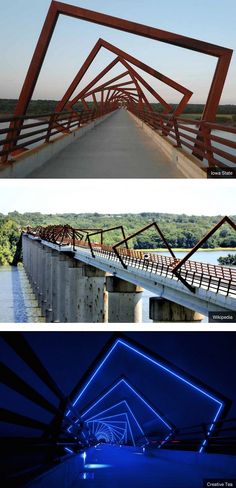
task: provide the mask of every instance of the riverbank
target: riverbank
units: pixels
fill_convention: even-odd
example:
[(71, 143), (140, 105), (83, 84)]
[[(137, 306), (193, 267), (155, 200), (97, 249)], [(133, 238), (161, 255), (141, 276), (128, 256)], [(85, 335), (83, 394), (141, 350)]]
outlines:
[[(216, 247), (214, 248), (200, 248), (197, 250), (203, 252), (222, 251), (235, 251), (235, 247), (228, 247), (226, 248)], [(166, 252), (169, 250), (166, 248), (158, 248), (152, 249), (154, 248), (150, 249), (136, 249), (134, 250), (145, 252)], [(172, 248), (172, 251), (175, 252), (186, 252), (186, 253), (192, 250), (192, 248)]]

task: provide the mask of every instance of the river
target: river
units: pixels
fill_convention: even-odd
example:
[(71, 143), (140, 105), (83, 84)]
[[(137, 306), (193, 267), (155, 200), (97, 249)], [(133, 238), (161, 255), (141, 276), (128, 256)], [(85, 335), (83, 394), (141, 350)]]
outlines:
[[(23, 266), (19, 265), (17, 268), (9, 266), (0, 266), (0, 323), (23, 323), (44, 322), (39, 308), (24, 270)], [(194, 260), (214, 264), (218, 264), (218, 257), (227, 255), (230, 251), (199, 251), (194, 255)], [(149, 299), (153, 294), (145, 290), (143, 294), (143, 323), (148, 323), (152, 322), (149, 318)], [(187, 252), (175, 252), (176, 256), (179, 258), (183, 257)], [(161, 252), (158, 254), (168, 255), (168, 252)], [(207, 322), (206, 316), (202, 322)]]

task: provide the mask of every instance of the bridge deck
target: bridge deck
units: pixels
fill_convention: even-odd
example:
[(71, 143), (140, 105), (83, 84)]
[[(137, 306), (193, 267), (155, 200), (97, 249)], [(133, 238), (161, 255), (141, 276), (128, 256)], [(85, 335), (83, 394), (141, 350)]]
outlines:
[(29, 177), (52, 178), (86, 178), (90, 177), (99, 178), (115, 177), (132, 178), (183, 178), (183, 176), (176, 167), (157, 146), (152, 140), (151, 137), (146, 135), (126, 110), (118, 110), (94, 129), (70, 145), (49, 161), (42, 167), (32, 172)]
[(148, 488), (199, 488), (202, 484), (204, 478), (228, 478), (236, 473), (231, 456), (208, 455), (208, 457), (194, 453), (167, 452), (154, 457), (151, 451), (150, 455), (124, 447), (105, 445), (100, 446), (88, 449), (86, 459), (84, 464), (81, 454), (73, 457), (63, 464), (34, 482), (30, 483), (29, 488), (59, 487), (66, 486), (69, 488), (75, 488), (83, 486), (90, 488), (111, 488), (129, 487), (142, 488), (148, 485)]

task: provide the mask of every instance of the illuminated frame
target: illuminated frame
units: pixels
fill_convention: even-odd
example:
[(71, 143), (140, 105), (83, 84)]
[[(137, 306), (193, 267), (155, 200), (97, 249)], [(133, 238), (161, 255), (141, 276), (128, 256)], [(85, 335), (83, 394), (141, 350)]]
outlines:
[(132, 393), (136, 395), (145, 405), (169, 430), (173, 430), (173, 427), (168, 424), (151, 406), (143, 397), (143, 396), (138, 393), (124, 378), (122, 378), (112, 387), (94, 403), (82, 414), (81, 415), (81, 419), (85, 416), (94, 408), (106, 397), (111, 394), (111, 392), (123, 383), (132, 391)]
[[(185, 375), (180, 374), (176, 373), (173, 369), (165, 365), (161, 362), (156, 360), (149, 355), (144, 353), (137, 347), (132, 346), (128, 342), (121, 338), (115, 340), (114, 344), (112, 346), (86, 383), (77, 396), (72, 405), (75, 407), (82, 396), (97, 374), (101, 369), (117, 346), (121, 345), (142, 358), (173, 376), (180, 381), (184, 383), (204, 396), (208, 398), (217, 404), (217, 409), (210, 426), (206, 435), (206, 439), (202, 442), (199, 449), (199, 453), (202, 453), (205, 447), (207, 440), (214, 428), (214, 424), (219, 418), (226, 406), (224, 400), (221, 401), (214, 396), (209, 393), (202, 387), (197, 386), (193, 381), (188, 380)], [(70, 410), (67, 411), (66, 416), (70, 415)]]
[[(134, 414), (131, 408), (126, 400), (122, 400), (116, 404), (114, 404), (106, 409), (100, 412), (93, 417), (90, 418), (85, 421), (87, 423), (88, 421), (96, 419), (96, 418), (105, 413), (119, 406), (124, 404), (131, 416), (133, 420), (136, 424), (141, 433), (145, 438), (147, 440), (146, 438), (143, 430)], [(127, 415), (127, 420), (129, 427), (133, 443), (134, 447), (136, 445), (135, 442), (132, 429)]]
[[(121, 442), (125, 437), (126, 440), (127, 436), (127, 421), (115, 421), (117, 422), (111, 421), (104, 421), (99, 419), (95, 419), (88, 422), (87, 423), (87, 424), (91, 423), (92, 425), (92, 432), (98, 439), (99, 441), (98, 435), (99, 435), (106, 431), (102, 428), (108, 429), (111, 434), (111, 440), (114, 442), (119, 441), (117, 442)], [(120, 425), (117, 424), (122, 424), (123, 426), (122, 428)], [(96, 428), (95, 426), (96, 423)]]
[[(106, 421), (108, 421), (107, 420), (112, 423), (113, 421), (111, 421), (110, 421), (111, 417), (113, 420), (116, 416), (117, 417), (125, 416), (127, 425), (129, 426), (129, 422), (128, 415), (126, 412), (120, 412), (122, 413), (112, 415), (102, 418), (99, 417), (99, 420)], [(97, 419), (86, 421), (86, 423), (92, 422)], [(132, 439), (132, 429), (130, 432)], [(118, 421), (114, 421), (115, 422), (120, 422)], [(126, 436), (127, 436), (127, 432), (126, 431)], [(126, 443), (127, 441), (127, 437), (126, 438)], [(129, 427), (130, 429), (132, 428), (130, 427)], [(132, 440), (133, 442), (133, 439)]]

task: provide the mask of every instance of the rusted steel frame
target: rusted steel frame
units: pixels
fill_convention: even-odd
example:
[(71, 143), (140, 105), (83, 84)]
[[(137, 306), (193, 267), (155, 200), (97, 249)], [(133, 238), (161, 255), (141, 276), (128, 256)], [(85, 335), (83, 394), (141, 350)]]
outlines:
[[(132, 81), (128, 81), (117, 85), (113, 85), (113, 82), (117, 81), (125, 76), (129, 75), (128, 71), (123, 73), (122, 74), (117, 76), (112, 79), (93, 89), (86, 93), (86, 97), (102, 90), (102, 89), (106, 89), (108, 90), (114, 87), (119, 86), (130, 84), (132, 83)], [(111, 84), (112, 86), (109, 85)]]
[[(218, 61), (214, 76), (208, 97), (204, 113), (204, 117), (208, 120), (214, 120), (227, 73), (232, 55), (232, 50), (199, 40), (154, 28), (140, 24), (131, 22), (118, 18), (109, 16), (86, 10), (78, 12), (78, 7), (68, 6), (64, 3), (63, 6), (62, 11), (60, 7), (60, 13), (77, 17), (82, 18), (89, 21), (97, 23), (142, 36), (191, 50), (205, 54), (217, 57)], [(61, 6), (62, 4), (58, 2), (56, 3)]]
[[(216, 112), (228, 70), (232, 54), (232, 50), (201, 41), (129, 21), (70, 5), (59, 2), (53, 0), (49, 8), (48, 13), (26, 76), (16, 108), (15, 115), (25, 115), (26, 111), (34, 90), (50, 42), (55, 28), (58, 17), (61, 14), (66, 15), (120, 30), (181, 47), (213, 56), (217, 57), (218, 61), (215, 73), (208, 97), (204, 113), (204, 117), (208, 120), (214, 120)], [(67, 91), (66, 95), (58, 111), (62, 110), (64, 101), (68, 100), (73, 92), (73, 85), (71, 85)], [(87, 64), (84, 68), (86, 72), (93, 59), (96, 54), (96, 47), (90, 54), (90, 59), (87, 58)], [(16, 137), (21, 130), (21, 123), (11, 125), (16, 129)], [(74, 82), (75, 88), (78, 84), (79, 75)], [(10, 151), (9, 145), (6, 149)]]
[(105, 103), (107, 103), (110, 95), (111, 90), (109, 88), (108, 91), (105, 101)]
[(135, 83), (136, 89), (139, 96), (139, 104), (141, 108), (144, 102), (149, 110), (150, 111), (152, 112), (153, 110), (152, 106), (149, 102), (147, 98), (144, 93), (135, 77), (134, 73), (131, 70), (130, 75), (134, 83)]
[(220, 220), (207, 234), (203, 237), (183, 259), (178, 262), (176, 266), (173, 267), (172, 271), (175, 275), (179, 277), (179, 273), (176, 272), (186, 263), (186, 262), (209, 238), (225, 223), (228, 223), (236, 232), (236, 224), (227, 216), (226, 216)]
[[(107, 90), (118, 87), (127, 87), (125, 86), (133, 84), (135, 83), (131, 80), (132, 81), (128, 81), (121, 83), (113, 85), (110, 85), (106, 87), (106, 91)], [(133, 89), (134, 91), (135, 87), (131, 87), (129, 88), (130, 90)]]
[[(137, 59), (132, 56), (128, 55), (128, 54), (102, 39), (100, 39), (100, 45), (99, 49), (103, 47), (113, 52), (118, 55), (121, 62), (124, 58), (128, 61), (147, 72), (178, 91), (179, 91), (185, 95), (179, 105), (180, 109), (176, 108), (175, 112), (176, 114), (181, 113), (187, 102), (192, 95), (192, 93), (181, 85), (172, 80), (164, 75), (154, 70)], [(172, 107), (164, 101), (156, 91), (154, 95), (162, 105), (166, 108), (166, 112), (172, 110)], [(81, 95), (82, 91), (70, 102), (70, 106), (74, 105), (78, 100)], [(129, 64), (127, 67), (129, 68)]]
[[(56, 25), (59, 15), (57, 7), (53, 1), (52, 1), (37, 44), (21, 91), (14, 114), (14, 117), (25, 115), (30, 101), (32, 97), (38, 78), (43, 63)], [(17, 138), (21, 131), (23, 124), (21, 120), (11, 122), (10, 127), (14, 129), (13, 135)], [(3, 148), (10, 153), (13, 148), (11, 145), (7, 144)], [(8, 159), (8, 154), (2, 158), (2, 162), (6, 162)]]
[[(118, 56), (107, 66), (82, 90), (71, 100), (67, 100), (66, 103), (69, 107), (73, 107), (81, 97), (83, 97), (92, 87), (110, 71), (119, 61), (119, 57)], [(97, 44), (97, 53), (98, 53), (102, 46), (101, 45), (101, 40), (99, 40)], [(59, 106), (55, 108), (61, 108)], [(74, 83), (73, 81), (72, 84)]]
[(109, 99), (111, 100), (116, 97), (119, 96), (119, 97), (125, 95), (131, 100), (132, 98), (132, 101), (134, 97), (138, 97), (139, 99), (139, 95), (134, 93), (131, 93), (125, 89), (119, 88), (121, 89), (116, 90), (116, 91), (112, 97)]
[[(192, 92), (178, 83), (159, 72), (137, 59), (125, 52), (114, 46), (106, 41), (102, 40), (102, 45), (107, 49), (113, 52), (130, 63), (143, 70), (174, 89), (183, 94), (183, 97), (179, 104), (176, 108), (173, 114), (176, 116), (183, 111), (187, 103), (192, 95)], [(169, 110), (169, 105), (159, 96), (162, 101), (162, 105), (167, 106)]]
[(132, 105), (135, 103), (137, 104), (138, 103), (132, 96), (127, 94), (124, 92), (120, 92), (120, 94), (119, 92), (115, 98), (115, 100), (120, 101), (124, 100), (124, 98), (127, 99), (128, 103)]
[(81, 101), (86, 111), (89, 111), (90, 110), (88, 105), (84, 98), (81, 98)]
[[(120, 88), (118, 87), (122, 87), (126, 88), (126, 85), (130, 84), (128, 83), (133, 83), (133, 81), (131, 82), (127, 82), (119, 84), (114, 85), (110, 85), (107, 87), (105, 87), (103, 91), (110, 90), (114, 90)], [(100, 92), (100, 90), (96, 88), (94, 91), (90, 92), (86, 97)], [(136, 88), (128, 88), (127, 86), (127, 90), (130, 91), (136, 90)]]
[(168, 112), (172, 111), (172, 106), (163, 100), (160, 96), (142, 76), (127, 62), (122, 57), (120, 63), (122, 63), (128, 70), (129, 68), (130, 75), (140, 82), (154, 97), (162, 105), (164, 109), (164, 113), (168, 113)]
[[(120, 229), (123, 237), (126, 240), (126, 237), (123, 225), (119, 225), (121, 226), (116, 226), (112, 228), (99, 230), (100, 231), (94, 232), (92, 233), (87, 235), (88, 242), (91, 253), (93, 258), (95, 258), (95, 256), (90, 238), (91, 237), (95, 235), (100, 235), (100, 241), (101, 247), (103, 244), (103, 234), (111, 231)], [(128, 245), (126, 241), (125, 246), (128, 250)]]
[[(118, 95), (119, 93), (124, 94), (126, 94), (131, 100), (134, 95), (135, 97), (135, 94), (131, 93), (129, 93), (126, 89), (122, 88), (121, 87), (118, 91)], [(139, 97), (137, 94), (138, 98), (139, 98)]]
[(95, 93), (92, 94), (94, 105), (98, 110), (99, 108), (99, 107), (96, 97)]
[(149, 224), (138, 231), (132, 234), (125, 239), (124, 239), (113, 246), (112, 247), (113, 250), (121, 262), (122, 266), (125, 268), (127, 268), (117, 249), (117, 247), (121, 246), (123, 244), (127, 243), (127, 241), (135, 237), (141, 233), (152, 227), (154, 227), (166, 246), (172, 257), (176, 260), (176, 257), (169, 244), (165, 237), (160, 228), (156, 222), (151, 222), (153, 223)]

